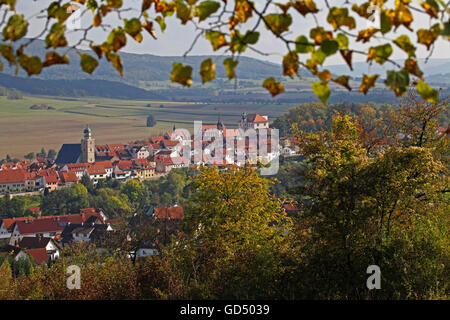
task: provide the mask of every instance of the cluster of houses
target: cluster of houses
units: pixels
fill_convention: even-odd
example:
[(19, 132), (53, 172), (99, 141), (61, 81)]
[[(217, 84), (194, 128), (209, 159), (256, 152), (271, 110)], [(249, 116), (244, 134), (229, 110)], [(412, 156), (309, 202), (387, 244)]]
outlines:
[[(114, 236), (117, 227), (123, 221), (115, 219), (109, 219), (102, 209), (88, 208), (81, 209), (79, 213), (66, 215), (9, 218), (0, 220), (0, 240), (6, 241), (7, 245), (0, 249), (0, 256), (12, 255), (16, 261), (27, 258), (33, 260), (37, 265), (48, 264), (60, 257), (62, 248), (78, 242), (101, 244), (103, 239)], [(184, 216), (182, 207), (175, 205), (174, 206), (157, 208), (151, 207), (147, 208), (143, 214), (146, 223), (153, 223), (163, 221), (175, 226), (171, 232), (177, 229)], [(149, 242), (136, 250), (135, 255), (140, 258), (148, 255), (157, 254), (154, 243)], [(138, 214), (130, 219), (130, 226), (136, 225)], [(130, 228), (130, 233), (134, 232)]]
[[(96, 145), (90, 127), (85, 127), (80, 144), (63, 144), (55, 160), (43, 158), (38, 158), (32, 162), (24, 161), (16, 163), (6, 163), (0, 167), (0, 193), (42, 192), (46, 189), (52, 191), (79, 182), (83, 176), (88, 176), (96, 185), (101, 179), (114, 178), (120, 181), (125, 181), (129, 179), (137, 179), (141, 180), (156, 179), (176, 168), (200, 165), (211, 165), (220, 167), (235, 166), (241, 166), (247, 164), (254, 164), (258, 161), (268, 163), (280, 156), (288, 156), (298, 153), (295, 144), (295, 139), (289, 138), (273, 139), (268, 117), (257, 114), (249, 114), (243, 113), (237, 129), (228, 129), (220, 119), (213, 125), (202, 125), (200, 129), (187, 139), (174, 126), (173, 131), (160, 136), (153, 137), (146, 141), (139, 141), (126, 144), (112, 144)], [(248, 136), (242, 133), (251, 131), (256, 134)], [(216, 157), (219, 150), (222, 156)], [(218, 133), (222, 139), (218, 139)], [(265, 135), (259, 134), (264, 131)]]

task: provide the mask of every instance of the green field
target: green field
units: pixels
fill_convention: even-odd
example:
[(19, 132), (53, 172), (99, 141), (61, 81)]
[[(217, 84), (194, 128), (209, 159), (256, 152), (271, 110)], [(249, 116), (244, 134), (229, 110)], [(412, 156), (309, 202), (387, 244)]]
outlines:
[[(82, 131), (87, 123), (91, 127), (97, 144), (116, 143), (124, 143), (164, 133), (171, 129), (174, 123), (178, 128), (192, 129), (195, 120), (208, 124), (216, 123), (219, 114), (226, 125), (235, 128), (242, 112), (256, 112), (264, 115), (268, 115), (270, 120), (274, 120), (278, 115), (295, 106), (291, 104), (224, 104), (173, 102), (163, 101), (138, 101), (116, 100), (101, 98), (65, 98), (34, 96), (26, 96), (21, 100), (9, 100), (4, 97), (0, 97), (0, 159), (5, 158), (7, 154), (20, 159), (29, 152), (39, 152), (43, 146), (47, 150), (52, 148), (58, 151), (62, 143), (78, 143), (82, 135)], [(152, 128), (146, 128), (146, 118), (147, 114), (154, 114), (158, 124)], [(31, 110), (30, 106), (35, 104), (47, 104), (56, 110)], [(151, 103), (151, 107), (146, 106)]]

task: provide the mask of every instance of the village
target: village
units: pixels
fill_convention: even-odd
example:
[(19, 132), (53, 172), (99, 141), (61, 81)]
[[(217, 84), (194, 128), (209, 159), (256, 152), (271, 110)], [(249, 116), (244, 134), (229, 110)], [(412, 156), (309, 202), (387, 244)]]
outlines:
[[(256, 166), (257, 162), (269, 163), (278, 157), (289, 157), (298, 154), (294, 138), (283, 138), (273, 141), (268, 117), (257, 114), (242, 114), (238, 129), (228, 129), (219, 119), (216, 125), (201, 125), (201, 141), (195, 139), (193, 134), (187, 142), (189, 149), (174, 125), (172, 132), (143, 141), (124, 144), (114, 144), (96, 145), (91, 129), (87, 126), (83, 131), (83, 136), (80, 144), (63, 144), (55, 160), (47, 158), (38, 158), (32, 162), (23, 161), (3, 164), (0, 171), (0, 190), (3, 196), (11, 197), (30, 194), (46, 194), (81, 182), (84, 177), (88, 177), (94, 185), (105, 179), (113, 179), (124, 182), (134, 179), (142, 181), (156, 179), (166, 176), (172, 169), (203, 165), (213, 165), (224, 171), (231, 166)], [(0, 255), (12, 255), (15, 261), (28, 258), (38, 265), (47, 265), (59, 257), (63, 248), (76, 242), (95, 243), (98, 248), (102, 248), (105, 239), (116, 237), (123, 222), (121, 219), (109, 219), (108, 214), (100, 208), (85, 208), (73, 213), (62, 215), (43, 216), (39, 207), (28, 207), (32, 216), (8, 218), (0, 221), (0, 239), (7, 243), (1, 251)], [(157, 207), (148, 206), (125, 223), (132, 228), (128, 231), (136, 232), (136, 221), (144, 219), (146, 224), (158, 230), (157, 242), (147, 241), (137, 244), (127, 255), (135, 258), (158, 254), (156, 242), (167, 243), (169, 236), (177, 233), (184, 216), (183, 208), (177, 204)], [(288, 213), (297, 209), (286, 203), (284, 208)], [(195, 147), (197, 141), (201, 143), (201, 155)], [(216, 156), (217, 150), (223, 151), (218, 161)], [(223, 137), (223, 142), (217, 139), (218, 135)], [(245, 136), (247, 132), (253, 132), (253, 135)], [(163, 225), (166, 232), (160, 233)]]
[[(254, 165), (258, 162), (267, 164), (279, 157), (287, 157), (298, 154), (294, 138), (286, 137), (275, 139), (271, 135), (272, 130), (269, 126), (268, 117), (257, 114), (247, 114), (243, 113), (237, 129), (228, 129), (219, 118), (216, 125), (201, 125), (201, 139), (196, 139), (197, 135), (192, 135), (189, 140), (184, 140), (174, 125), (173, 131), (160, 136), (151, 137), (148, 141), (137, 141), (126, 144), (112, 144), (96, 145), (91, 129), (87, 126), (84, 130), (81, 143), (73, 144), (63, 144), (55, 160), (48, 158), (36, 158), (33, 162), (25, 161), (4, 163), (0, 168), (0, 194), (11, 196), (19, 194), (50, 192), (63, 187), (67, 187), (79, 182), (85, 175), (95, 184), (104, 179), (113, 178), (122, 182), (131, 179), (145, 180), (156, 179), (168, 174), (172, 169), (190, 166), (209, 165), (225, 168), (230, 165), (235, 166)], [(224, 138), (220, 145), (221, 156), (216, 155), (218, 148), (217, 132)], [(241, 133), (251, 131), (257, 134), (245, 136)], [(264, 130), (265, 138), (259, 135)]]

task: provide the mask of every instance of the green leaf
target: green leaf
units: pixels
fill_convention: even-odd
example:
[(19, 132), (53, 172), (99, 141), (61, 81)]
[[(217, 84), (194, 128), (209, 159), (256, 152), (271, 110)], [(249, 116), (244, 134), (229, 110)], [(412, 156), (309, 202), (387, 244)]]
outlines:
[(428, 102), (432, 102), (436, 103), (439, 102), (439, 95), (438, 91), (432, 88), (426, 83), (423, 81), (418, 81), (417, 86), (416, 84), (417, 90), (417, 91), (421, 96), (424, 99)]
[(300, 35), (296, 40), (296, 52), (299, 53), (306, 53), (313, 52), (314, 50), (314, 44), (313, 44), (309, 42), (307, 37), (303, 35)]
[(98, 67), (99, 63), (97, 60), (90, 55), (88, 54), (80, 54), (80, 59), (81, 57), (80, 63), (82, 70), (87, 73), (92, 74), (93, 71)]
[(176, 0), (175, 2), (175, 6), (177, 14), (177, 18), (179, 18), (180, 19), (182, 24), (186, 24), (189, 20), (191, 16), (191, 11), (189, 7), (185, 5), (183, 1), (181, 0)]
[(228, 58), (223, 61), (228, 79), (232, 79), (235, 78), (236, 74), (235, 69), (238, 64), (238, 61), (233, 60), (233, 58)]
[(157, 16), (155, 19), (155, 20), (159, 25), (162, 32), (164, 32), (166, 28), (166, 24), (164, 19), (160, 16)]
[(220, 3), (219, 3), (215, 1), (207, 0), (209, 1), (204, 1), (197, 5), (196, 8), (196, 13), (199, 18), (199, 21), (202, 21), (206, 19), (220, 8)]
[(211, 58), (204, 60), (201, 64), (200, 70), (200, 74), (202, 78), (202, 82), (203, 84), (214, 79), (216, 77), (215, 64), (212, 60)]
[(184, 86), (188, 86), (188, 87), (192, 85), (192, 67), (190, 66), (185, 66), (184, 64), (175, 62), (173, 64), (173, 68), (171, 74), (171, 81), (174, 82), (178, 83)]
[(253, 44), (257, 43), (257, 42), (259, 38), (259, 32), (254, 32), (250, 30), (248, 30), (244, 36), (243, 41), (244, 42), (248, 44)]
[(331, 92), (330, 88), (329, 88), (328, 84), (325, 84), (320, 81), (317, 82), (312, 84), (312, 87), (313, 91), (318, 97), (322, 102), (325, 105), (330, 96)]
[(327, 56), (321, 49), (320, 47), (319, 49), (313, 52), (311, 56), (311, 60), (315, 63), (321, 65), (323, 64)]
[(277, 82), (273, 77), (268, 77), (263, 83), (263, 87), (269, 91), (272, 96), (273, 97), (285, 91), (282, 83), (281, 82)]
[(409, 74), (408, 72), (404, 70), (398, 71), (388, 70), (387, 73), (387, 78), (384, 83), (385, 83), (386, 87), (394, 91), (397, 97), (398, 96), (402, 96), (406, 91), (409, 86), (410, 81)]
[(389, 15), (389, 13), (387, 10), (383, 10), (380, 15), (380, 31), (384, 34), (388, 33), (392, 28), (393, 26), (392, 20)]
[(336, 40), (338, 43), (340, 48), (346, 50), (348, 49), (349, 42), (348, 38), (345, 34), (341, 33), (339, 33), (336, 38)]
[(444, 23), (444, 27), (441, 33), (441, 37), (442, 36), (448, 40), (450, 40), (450, 19), (448, 22)]
[(327, 56), (333, 55), (334, 54), (338, 51), (339, 47), (339, 43), (337, 42), (338, 41), (325, 39), (322, 43), (320, 47), (321, 51)]

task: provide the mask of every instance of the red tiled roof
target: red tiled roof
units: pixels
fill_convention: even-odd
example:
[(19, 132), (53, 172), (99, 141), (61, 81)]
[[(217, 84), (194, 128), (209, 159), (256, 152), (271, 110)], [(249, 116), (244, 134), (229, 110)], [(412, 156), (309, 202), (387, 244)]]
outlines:
[(105, 167), (104, 167), (100, 165), (95, 164), (88, 168), (87, 169), (88, 174), (91, 175), (102, 174), (106, 174), (106, 172)]
[(30, 178), (30, 174), (24, 170), (22, 169), (16, 169), (14, 170), (1, 170), (0, 173), (0, 183), (8, 184), (11, 183), (21, 183)]
[(102, 162), (96, 162), (95, 165), (99, 165), (104, 167), (105, 168), (112, 168), (114, 167), (112, 163), (110, 162), (112, 161), (104, 161)]
[(253, 123), (260, 123), (269, 122), (269, 120), (258, 114), (248, 114), (247, 116), (247, 120)]
[(158, 219), (166, 219), (168, 218), (171, 219), (184, 219), (184, 212), (182, 207), (177, 205), (176, 206), (155, 208), (154, 211)]
[(25, 252), (33, 258), (36, 263), (36, 264), (40, 265), (44, 263), (48, 264), (49, 258), (45, 248), (39, 248), (37, 249), (26, 249)]
[(75, 173), (73, 172), (68, 172), (60, 171), (59, 174), (61, 179), (64, 183), (71, 182), (78, 182), (78, 179)]

